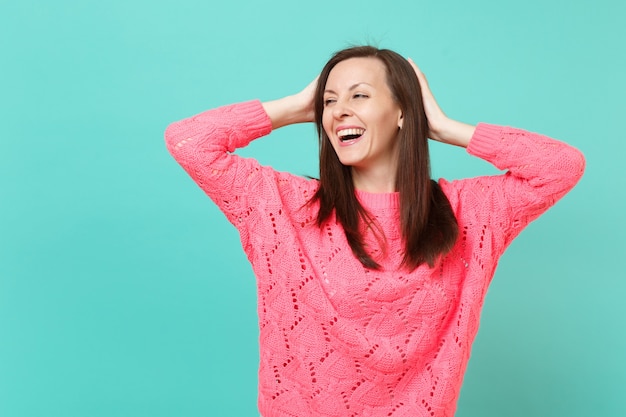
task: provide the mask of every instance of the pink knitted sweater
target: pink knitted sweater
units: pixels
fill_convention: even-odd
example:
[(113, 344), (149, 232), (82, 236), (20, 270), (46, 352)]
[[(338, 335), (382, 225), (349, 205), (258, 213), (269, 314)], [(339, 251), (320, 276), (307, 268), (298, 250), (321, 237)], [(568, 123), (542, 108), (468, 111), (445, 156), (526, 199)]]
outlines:
[[(528, 224), (572, 188), (584, 172), (584, 158), (578, 150), (547, 137), (515, 129), (479, 124), (467, 151), (509, 172), (498, 176), (440, 182), (458, 219), (460, 236), (452, 251), (433, 269), (424, 265), (409, 273), (398, 268), (402, 258), (402, 242), (398, 216), (399, 199), (397, 194), (373, 194), (357, 191), (359, 200), (381, 225), (387, 239), (387, 251), (373, 250), (372, 255), (383, 267), (381, 271), (366, 270), (352, 254), (341, 227), (333, 218), (321, 230), (315, 223), (318, 205), (308, 203), (319, 182), (261, 166), (256, 160), (242, 158), (230, 153), (271, 131), (271, 122), (258, 101), (217, 108), (168, 126), (166, 140), (169, 151), (240, 232), (241, 242), (257, 277), (260, 337), (259, 408), (264, 417), (354, 416), (381, 417), (453, 416), (472, 342), (477, 332), (481, 307), (498, 260), (509, 243)], [(376, 237), (366, 236), (367, 247), (378, 248)]]

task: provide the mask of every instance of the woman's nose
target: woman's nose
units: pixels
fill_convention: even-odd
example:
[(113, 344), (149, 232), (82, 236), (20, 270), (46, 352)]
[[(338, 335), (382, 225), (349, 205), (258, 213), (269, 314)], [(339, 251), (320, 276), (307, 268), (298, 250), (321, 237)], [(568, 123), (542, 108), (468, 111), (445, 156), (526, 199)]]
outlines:
[(352, 111), (347, 103), (343, 100), (338, 100), (333, 107), (333, 116), (338, 119), (340, 119), (351, 115)]

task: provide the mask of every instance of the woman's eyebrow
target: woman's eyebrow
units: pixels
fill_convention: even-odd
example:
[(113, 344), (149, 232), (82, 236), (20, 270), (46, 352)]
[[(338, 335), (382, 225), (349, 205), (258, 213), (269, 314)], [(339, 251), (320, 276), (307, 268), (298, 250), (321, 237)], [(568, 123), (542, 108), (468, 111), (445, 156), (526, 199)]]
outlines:
[[(359, 82), (354, 84), (350, 87), (349, 87), (348, 91), (351, 91), (355, 89), (361, 85), (366, 85), (372, 87), (369, 83), (363, 82)], [(324, 92), (324, 93), (328, 93), (337, 94), (334, 90), (329, 89), (325, 89)]]

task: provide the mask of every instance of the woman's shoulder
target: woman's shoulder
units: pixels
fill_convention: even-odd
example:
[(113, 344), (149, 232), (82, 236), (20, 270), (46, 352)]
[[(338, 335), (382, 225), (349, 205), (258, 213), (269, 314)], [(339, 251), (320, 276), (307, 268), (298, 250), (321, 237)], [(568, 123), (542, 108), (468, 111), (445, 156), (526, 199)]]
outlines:
[(458, 220), (464, 217), (479, 215), (481, 211), (489, 210), (485, 206), (489, 200), (492, 200), (501, 188), (497, 184), (503, 180), (503, 175), (496, 175), (492, 176), (482, 176), (467, 178), (450, 180), (442, 178), (437, 181), (448, 200), (453, 211)]

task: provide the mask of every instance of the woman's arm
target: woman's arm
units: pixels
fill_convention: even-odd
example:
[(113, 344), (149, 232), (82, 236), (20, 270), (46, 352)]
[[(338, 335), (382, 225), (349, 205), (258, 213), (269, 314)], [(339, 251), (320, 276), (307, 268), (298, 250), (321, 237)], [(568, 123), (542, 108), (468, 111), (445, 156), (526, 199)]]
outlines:
[[(420, 83), (425, 111), (429, 122), (429, 139), (467, 148), (468, 153), (490, 162), (499, 169), (506, 170), (506, 174), (489, 177), (481, 177), (452, 182), (455, 192), (443, 182), (450, 200), (463, 199), (463, 214), (472, 223), (496, 226), (491, 228), (498, 249), (494, 252), (499, 254), (526, 225), (544, 212), (574, 187), (583, 174), (585, 165), (584, 156), (576, 149), (564, 143), (542, 135), (513, 128), (482, 124), (477, 127), (449, 119), (438, 105), (428, 85), (426, 78), (414, 62), (410, 60)], [(458, 205), (458, 201), (452, 201), (454, 206)]]
[[(269, 204), (274, 197), (282, 192), (290, 192), (278, 188), (285, 187), (310, 187), (308, 180), (279, 173), (268, 167), (263, 167), (253, 158), (242, 158), (232, 153), (237, 149), (247, 146), (252, 140), (267, 135), (274, 129), (289, 124), (313, 121), (312, 99), (316, 84), (315, 81), (299, 93), (276, 100), (264, 103), (253, 101), (224, 106), (206, 111), (183, 120), (173, 123), (166, 129), (165, 136), (167, 147), (171, 154), (205, 193), (215, 202), (228, 218), (240, 231), (245, 246), (249, 235), (247, 229), (247, 218), (253, 214), (255, 207)], [(288, 200), (296, 204), (303, 204), (307, 198), (296, 196)]]

